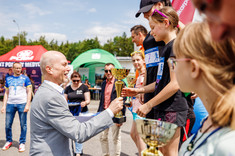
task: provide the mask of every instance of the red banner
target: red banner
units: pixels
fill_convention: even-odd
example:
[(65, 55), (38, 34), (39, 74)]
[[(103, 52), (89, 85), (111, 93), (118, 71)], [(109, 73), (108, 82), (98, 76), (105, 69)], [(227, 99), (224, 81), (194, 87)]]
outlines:
[(192, 0), (173, 0), (172, 3), (173, 8), (176, 10), (180, 18), (180, 21), (185, 24), (186, 24), (192, 21), (194, 16), (195, 9), (191, 1)]

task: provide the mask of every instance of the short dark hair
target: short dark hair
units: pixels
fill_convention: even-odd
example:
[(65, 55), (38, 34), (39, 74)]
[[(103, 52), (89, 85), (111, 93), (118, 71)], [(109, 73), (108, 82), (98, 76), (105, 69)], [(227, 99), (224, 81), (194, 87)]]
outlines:
[(75, 77), (77, 77), (81, 78), (81, 75), (76, 71), (74, 71), (71, 75), (70, 79), (71, 77), (71, 79)]
[(116, 66), (112, 63), (106, 63), (105, 66), (113, 65), (114, 67)]
[(144, 36), (147, 36), (147, 32), (148, 33), (146, 28), (144, 26), (140, 25), (137, 25), (133, 26), (130, 30), (130, 32), (134, 31), (134, 32), (137, 36), (140, 31)]
[(14, 67), (15, 64), (20, 64), (22, 68), (22, 64), (19, 62), (14, 62), (12, 67)]

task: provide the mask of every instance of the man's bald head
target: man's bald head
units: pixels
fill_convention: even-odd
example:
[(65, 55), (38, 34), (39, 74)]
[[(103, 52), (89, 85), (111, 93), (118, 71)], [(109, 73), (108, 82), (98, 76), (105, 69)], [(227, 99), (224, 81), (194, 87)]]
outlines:
[(41, 56), (40, 63), (40, 68), (43, 75), (47, 74), (46, 73), (46, 68), (47, 64), (49, 66), (53, 66), (54, 63), (57, 59), (58, 61), (58, 58), (62, 56), (66, 57), (60, 52), (56, 51), (49, 51), (45, 53)]
[(67, 76), (70, 70), (70, 67), (68, 66), (68, 62), (66, 58), (61, 52), (55, 51), (49, 51), (45, 53), (44, 53), (41, 58), (40, 63), (40, 67), (45, 80), (46, 80), (50, 81), (59, 85), (63, 83), (69, 77)]

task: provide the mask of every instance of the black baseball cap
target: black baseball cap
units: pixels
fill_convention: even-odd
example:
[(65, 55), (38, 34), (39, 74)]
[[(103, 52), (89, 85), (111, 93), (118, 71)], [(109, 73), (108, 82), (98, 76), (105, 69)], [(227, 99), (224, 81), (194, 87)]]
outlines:
[(139, 17), (140, 14), (143, 13), (147, 12), (152, 8), (155, 3), (163, 1), (161, 0), (141, 0), (140, 4), (140, 8), (138, 12), (137, 12), (135, 16), (136, 18)]

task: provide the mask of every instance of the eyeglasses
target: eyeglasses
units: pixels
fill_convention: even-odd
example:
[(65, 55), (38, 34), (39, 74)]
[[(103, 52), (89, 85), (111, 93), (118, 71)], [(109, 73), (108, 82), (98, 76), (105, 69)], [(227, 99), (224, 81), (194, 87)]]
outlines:
[(111, 74), (111, 70), (104, 70), (106, 74), (107, 73), (110, 72)]
[(71, 80), (74, 82), (79, 82), (81, 80)]
[(156, 12), (162, 16), (168, 19), (168, 17), (164, 14), (158, 10), (156, 9), (155, 9), (152, 14), (151, 16), (153, 16)]
[(167, 62), (169, 63), (170, 67), (174, 72), (175, 69), (175, 65), (176, 67), (177, 62), (188, 61), (192, 60), (189, 58), (180, 58), (182, 59), (169, 58)]

